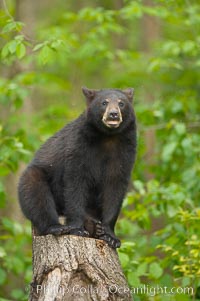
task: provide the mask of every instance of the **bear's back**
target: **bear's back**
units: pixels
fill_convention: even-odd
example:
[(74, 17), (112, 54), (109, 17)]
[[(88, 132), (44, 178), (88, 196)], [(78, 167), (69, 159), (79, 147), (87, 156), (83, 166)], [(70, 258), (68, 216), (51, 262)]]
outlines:
[(34, 158), (31, 164), (38, 166), (44, 169), (49, 169), (59, 168), (64, 165), (64, 162), (67, 156), (71, 156), (75, 150), (77, 145), (77, 141), (79, 140), (80, 133), (84, 125), (84, 115), (82, 114), (76, 119), (71, 122), (65, 126), (48, 139), (40, 148), (36, 153)]

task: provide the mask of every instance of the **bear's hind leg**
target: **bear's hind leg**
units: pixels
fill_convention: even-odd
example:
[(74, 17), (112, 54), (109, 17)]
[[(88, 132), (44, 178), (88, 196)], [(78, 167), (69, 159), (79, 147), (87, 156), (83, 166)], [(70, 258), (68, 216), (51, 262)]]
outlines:
[(31, 220), (39, 235), (43, 235), (50, 234), (56, 235), (65, 234), (69, 232), (69, 227), (59, 224), (57, 211), (56, 211), (54, 199), (44, 173), (41, 169), (36, 166), (29, 166), (25, 171), (20, 180), (18, 189), (19, 197), (20, 204), (23, 212), (26, 217)]

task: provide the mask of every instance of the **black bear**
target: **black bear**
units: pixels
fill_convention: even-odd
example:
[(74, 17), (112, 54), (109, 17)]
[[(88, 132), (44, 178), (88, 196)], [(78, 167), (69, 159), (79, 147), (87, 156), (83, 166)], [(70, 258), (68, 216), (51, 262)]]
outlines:
[[(65, 234), (71, 234), (83, 236), (89, 236), (105, 240), (111, 247), (116, 248), (120, 246), (120, 242), (114, 234), (114, 228), (128, 185), (136, 153), (136, 121), (134, 111), (132, 107), (133, 92), (132, 88), (122, 90), (118, 89), (91, 90), (84, 87), (82, 89), (87, 101), (87, 109), (78, 118), (67, 125), (44, 143), (36, 153), (35, 157), (21, 176), (18, 189), (21, 208), (26, 217), (31, 220), (40, 235), (52, 234), (56, 235)], [(65, 226), (59, 223), (59, 216), (63, 216), (67, 219)]]

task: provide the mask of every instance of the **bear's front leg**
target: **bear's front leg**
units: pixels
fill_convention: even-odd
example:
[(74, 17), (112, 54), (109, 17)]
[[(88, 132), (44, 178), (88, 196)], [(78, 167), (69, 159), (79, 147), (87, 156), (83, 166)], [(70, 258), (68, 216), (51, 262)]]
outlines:
[(107, 242), (110, 247), (115, 248), (119, 248), (121, 246), (121, 242), (120, 241), (116, 236), (114, 232), (109, 225), (105, 225), (105, 227), (102, 223), (101, 228), (102, 226), (101, 230), (101, 234), (95, 236), (99, 239), (101, 239)]
[(92, 234), (92, 237), (106, 241), (110, 247), (115, 248), (119, 248), (121, 244), (120, 241), (115, 235), (113, 230), (111, 230), (110, 226), (105, 226), (101, 223), (103, 222), (97, 221), (99, 222), (93, 222), (94, 224), (93, 229), (94, 227), (94, 230)]
[(64, 214), (66, 218), (67, 227), (71, 228), (70, 229), (68, 234), (87, 237), (89, 236), (89, 232), (85, 229), (84, 224), (86, 216), (86, 209), (88, 196), (87, 191), (88, 191), (85, 179), (79, 178), (78, 176), (76, 177), (72, 177), (69, 179), (67, 179), (67, 184), (65, 188), (64, 193), (65, 207)]
[(127, 187), (127, 183), (126, 179), (121, 179), (121, 181), (120, 182), (119, 178), (113, 178), (115, 179), (106, 181), (105, 185), (102, 191), (102, 227), (102, 233), (98, 238), (105, 240), (108, 244), (110, 246), (113, 248), (119, 248), (121, 244), (120, 240), (117, 238), (114, 232), (114, 228), (118, 217), (120, 212), (121, 207), (126, 191)]

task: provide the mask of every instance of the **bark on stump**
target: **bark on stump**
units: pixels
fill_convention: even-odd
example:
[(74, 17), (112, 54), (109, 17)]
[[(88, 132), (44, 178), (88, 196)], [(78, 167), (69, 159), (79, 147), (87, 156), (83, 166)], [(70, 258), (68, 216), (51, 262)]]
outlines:
[(59, 236), (48, 235), (46, 236), (33, 236), (33, 280), (31, 284), (31, 289), (29, 301), (118, 301), (129, 301), (133, 300), (130, 293), (128, 286), (120, 265), (117, 252), (111, 248), (104, 242), (100, 240), (69, 235)]

